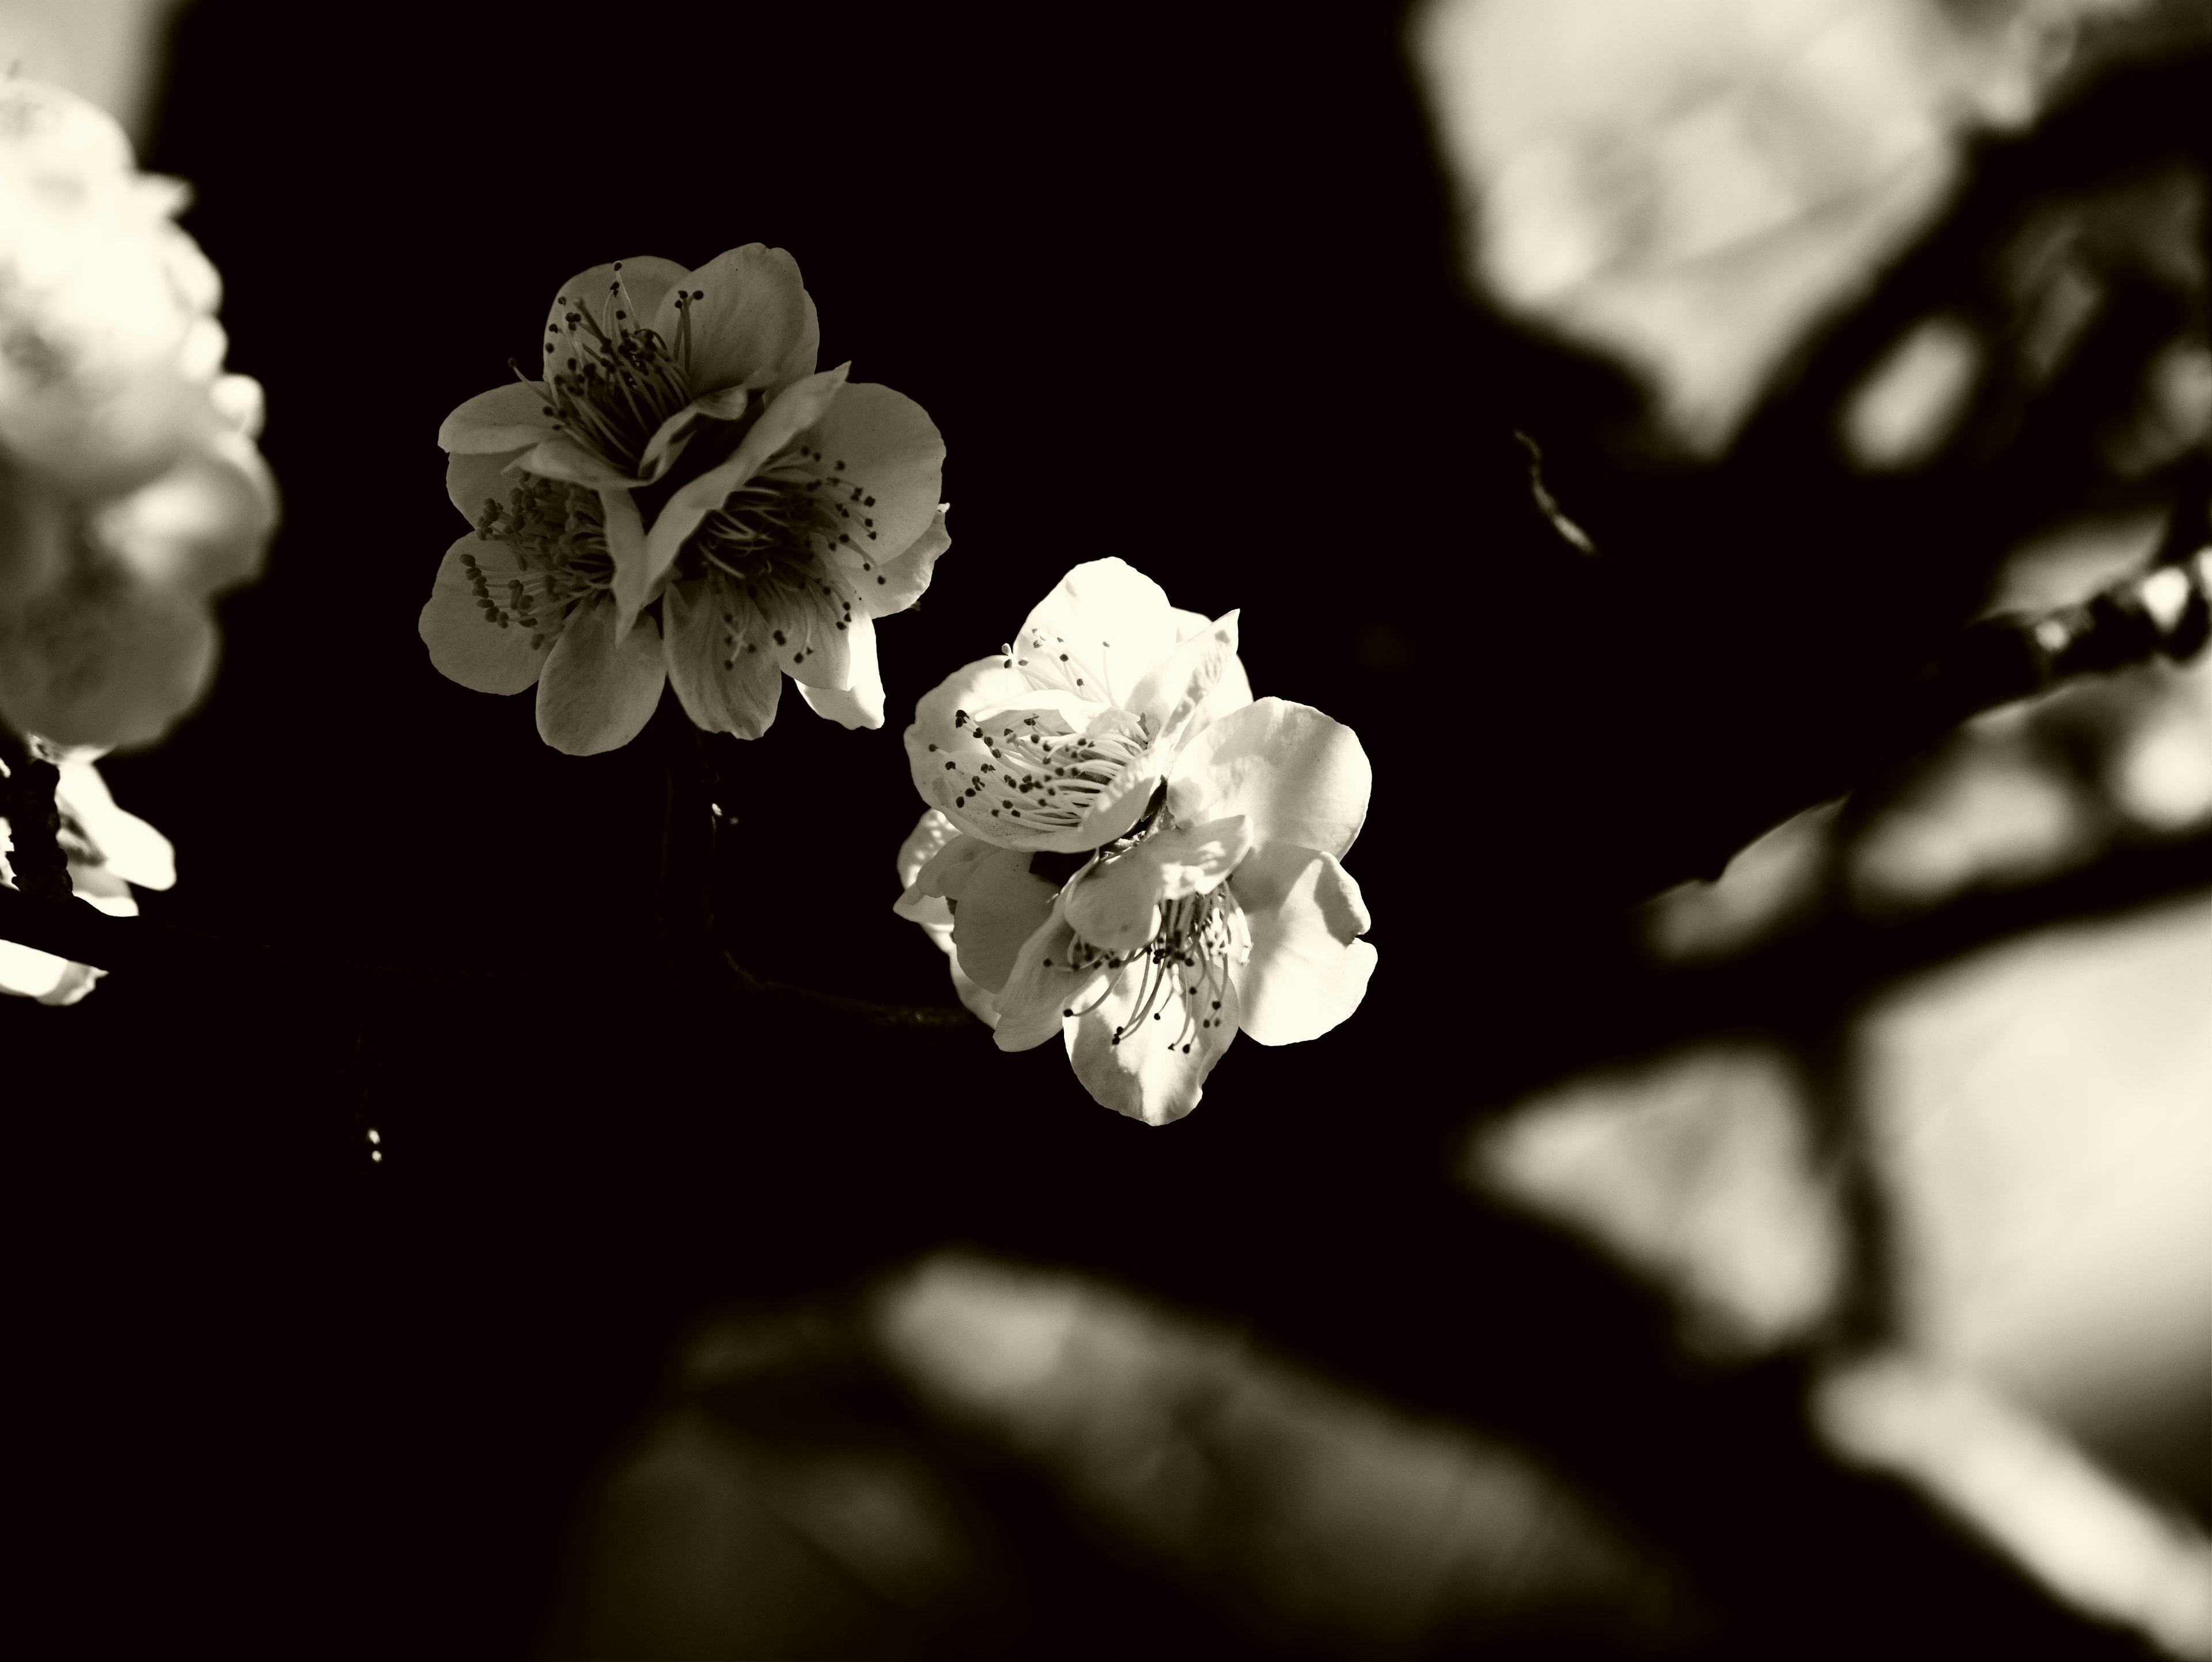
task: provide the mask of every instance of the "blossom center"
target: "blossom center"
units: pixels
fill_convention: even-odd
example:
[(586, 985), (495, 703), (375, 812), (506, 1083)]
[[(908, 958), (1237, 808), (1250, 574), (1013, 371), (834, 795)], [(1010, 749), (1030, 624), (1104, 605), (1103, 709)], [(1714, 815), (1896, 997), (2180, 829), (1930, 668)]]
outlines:
[(557, 636), (572, 607), (612, 584), (613, 567), (598, 497), (590, 488), (536, 475), (520, 475), (505, 504), (489, 498), (477, 521), (477, 539), (506, 546), (517, 569), (489, 575), (473, 552), (465, 552), (460, 559), (477, 606), (486, 621), (501, 628), (519, 627), (531, 630), (532, 649)]
[(1115, 782), (1126, 767), (1151, 746), (1142, 730), (1078, 734), (1054, 712), (1013, 716), (992, 723), (978, 722), (963, 709), (955, 711), (955, 728), (972, 728), (990, 759), (975, 764), (971, 751), (964, 758), (948, 756), (943, 766), (963, 780), (954, 806), (1046, 831), (1069, 830), (1081, 824), (1100, 793)]
[(583, 296), (556, 295), (562, 310), (559, 324), (548, 324), (547, 362), (556, 364), (546, 379), (544, 414), (571, 437), (629, 474), (636, 472), (650, 440), (665, 420), (692, 401), (689, 372), (690, 307), (704, 296), (704, 290), (681, 292), (675, 300), (679, 320), (676, 341), (667, 342), (656, 330), (634, 323), (618, 261), (603, 325)]
[(810, 615), (823, 615), (836, 630), (846, 630), (855, 611), (850, 584), (871, 576), (878, 586), (889, 581), (877, 563), (876, 497), (849, 475), (847, 463), (801, 439), (793, 443), (703, 516), (678, 555), (678, 578), (708, 580), (724, 621), (725, 668), (733, 665), (741, 640), (748, 650), (757, 649), (736, 613), (739, 598), (767, 621), (775, 647), (790, 649), (789, 663), (802, 664), (810, 650), (788, 638)]
[(1130, 953), (1116, 954), (1076, 936), (1066, 967), (1080, 975), (1103, 968), (1110, 972), (1106, 985), (1089, 1006), (1063, 1009), (1066, 1018), (1087, 1014), (1111, 995), (1133, 965), (1139, 978), (1130, 1016), (1114, 1031), (1114, 1045), (1145, 1029), (1146, 1021), (1163, 1021), (1171, 1007), (1180, 1001), (1182, 1017), (1169, 1044), (1186, 1055), (1206, 1029), (1221, 1026), (1231, 961), (1250, 944), (1243, 915), (1224, 882), (1206, 893), (1164, 902), (1160, 907), (1160, 924), (1151, 940)]

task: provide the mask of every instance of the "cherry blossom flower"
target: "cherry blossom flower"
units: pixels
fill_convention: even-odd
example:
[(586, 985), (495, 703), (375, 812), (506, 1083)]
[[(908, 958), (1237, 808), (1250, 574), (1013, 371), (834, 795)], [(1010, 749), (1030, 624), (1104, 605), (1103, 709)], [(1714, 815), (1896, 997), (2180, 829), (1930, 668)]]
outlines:
[(1079, 564), (1027, 618), (1014, 642), (951, 675), (921, 700), (904, 740), (916, 788), (963, 833), (1002, 847), (1086, 853), (1128, 831), (1183, 746), (1222, 714), (1251, 703), (1249, 685), (1237, 655), (1237, 612), (1210, 623), (1200, 614), (1172, 608), (1160, 586), (1116, 557)]
[[(103, 752), (96, 748), (60, 752), (55, 799), (60, 819), (59, 839), (65, 852), (74, 894), (101, 910), (117, 917), (137, 916), (139, 909), (131, 886), (167, 890), (175, 881), (174, 851), (166, 837), (146, 821), (119, 808), (94, 764)], [(0, 941), (0, 991), (57, 1006), (76, 1003), (84, 996), (105, 971), (32, 947)], [(0, 819), (0, 880), (13, 887), (6, 820)]]
[(817, 373), (818, 318), (790, 254), (755, 243), (724, 253), (695, 272), (665, 259), (637, 258), (590, 268), (561, 287), (548, 315), (541, 381), (521, 380), (470, 399), (441, 427), (449, 496), (476, 528), (449, 548), (419, 626), (435, 667), (477, 691), (514, 694), (535, 685), (540, 736), (563, 752), (586, 755), (626, 745), (647, 721), (669, 684), (696, 726), (751, 739), (767, 731), (787, 674), (815, 711), (848, 728), (880, 727), (884, 702), (873, 621), (914, 605), (949, 543), (940, 491), (944, 441), (919, 405), (886, 387), (848, 380), (848, 365)]
[(213, 269), (170, 216), (184, 200), (180, 185), (136, 174), (127, 142), (111, 118), (71, 94), (33, 82), (0, 81), (0, 720), (70, 746), (142, 744), (158, 739), (204, 692), (215, 667), (211, 595), (257, 574), (276, 518), (275, 487), (252, 441), (260, 423), (260, 387), (248, 378), (221, 374), (226, 338), (211, 314), (221, 288)]
[(907, 739), (918, 785), (934, 803), (900, 853), (907, 888), (896, 907), (948, 951), (963, 1002), (994, 1026), (1000, 1050), (1025, 1050), (1060, 1033), (1079, 1077), (1100, 1104), (1157, 1124), (1181, 1117), (1198, 1104), (1206, 1076), (1239, 1030), (1269, 1045), (1319, 1038), (1357, 1010), (1377, 960), (1359, 887), (1341, 863), (1365, 819), (1372, 770), (1353, 731), (1308, 706), (1250, 697), (1234, 653), (1237, 613), (1214, 623), (1167, 609), (1164, 594), (1117, 560), (1078, 568), (1025, 625), (1022, 648), (969, 666), (926, 698)]

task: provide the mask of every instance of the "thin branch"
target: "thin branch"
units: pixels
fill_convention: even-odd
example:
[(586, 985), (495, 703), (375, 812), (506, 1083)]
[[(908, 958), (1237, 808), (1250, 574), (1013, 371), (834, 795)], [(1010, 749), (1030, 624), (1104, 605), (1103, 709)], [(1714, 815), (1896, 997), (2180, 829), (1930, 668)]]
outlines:
[(60, 843), (60, 816), (54, 794), (59, 771), (51, 760), (0, 726), (0, 817), (8, 822), (11, 844), (9, 859), (15, 886), (25, 893), (66, 900), (73, 895), (66, 855)]

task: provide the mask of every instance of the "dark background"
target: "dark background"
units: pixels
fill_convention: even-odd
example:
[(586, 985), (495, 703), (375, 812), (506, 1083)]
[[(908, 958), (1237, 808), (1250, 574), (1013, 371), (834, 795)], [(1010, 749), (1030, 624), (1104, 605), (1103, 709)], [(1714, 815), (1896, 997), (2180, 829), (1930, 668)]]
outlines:
[[(1905, 505), (1850, 490), (1785, 398), (1733, 472), (1687, 469), (1638, 443), (1630, 390), (1608, 370), (1485, 320), (1452, 276), (1444, 205), (1387, 9), (1278, 14), (1176, 8), (949, 19), (931, 9), (204, 3), (185, 15), (146, 166), (194, 182), (188, 227), (224, 274), (231, 368), (262, 380), (286, 516), (264, 580), (222, 601), (223, 667), (208, 703), (157, 751), (102, 764), (120, 801), (177, 843), (181, 881), (148, 916), (279, 949), (275, 972), (105, 983), (77, 1010), (0, 1009), (15, 1071), (20, 1369), (28, 1382), (35, 1621), (78, 1651), (210, 1636), (234, 1653), (514, 1655), (532, 1643), (577, 1486), (653, 1390), (672, 1336), (720, 1301), (807, 1293), (946, 1239), (1092, 1265), (1334, 1350), (1389, 1386), (1449, 1394), (1453, 1351), (1492, 1359), (1498, 1399), (1531, 1424), (1633, 1423), (1613, 1399), (1652, 1361), (1649, 1312), (1565, 1254), (1448, 1207), (1434, 1174), (1443, 1128), (1578, 1053), (1577, 919), (1699, 871), (1820, 792), (1923, 645), (1970, 615), (1993, 554), (2034, 511), (1995, 463)], [(954, 541), (921, 607), (882, 628), (886, 728), (848, 734), (787, 698), (764, 740), (722, 748), (721, 943), (761, 977), (885, 1004), (949, 1005), (943, 959), (891, 911), (894, 853), (919, 812), (898, 735), (921, 691), (1000, 642), (1068, 566), (1118, 553), (1197, 611), (1238, 607), (1255, 691), (1313, 703), (1358, 731), (1376, 770), (1372, 820), (1348, 862), (1372, 910), (1382, 966), (1357, 1020), (1310, 1047), (1233, 1046), (1194, 1117), (1158, 1131), (1091, 1105), (1056, 1046), (1002, 1057), (978, 1027), (907, 1032), (789, 1001), (722, 1014), (655, 980), (663, 758), (652, 745), (571, 759), (538, 741), (529, 702), (470, 693), (430, 667), (415, 620), (459, 519), (444, 497), (438, 421), (532, 350), (545, 297), (585, 265), (649, 253), (695, 265), (750, 240), (792, 249), (822, 314), (823, 358), (917, 399), (946, 435)], [(2152, 73), (2132, 117), (2092, 110), (2067, 155), (2170, 148), (2179, 83)], [(1603, 577), (1531, 510), (1516, 426), (1545, 442), (1553, 485), (1613, 562)], [(1977, 282), (1955, 250), (1912, 281)], [(2028, 187), (1994, 165), (1992, 217)]]

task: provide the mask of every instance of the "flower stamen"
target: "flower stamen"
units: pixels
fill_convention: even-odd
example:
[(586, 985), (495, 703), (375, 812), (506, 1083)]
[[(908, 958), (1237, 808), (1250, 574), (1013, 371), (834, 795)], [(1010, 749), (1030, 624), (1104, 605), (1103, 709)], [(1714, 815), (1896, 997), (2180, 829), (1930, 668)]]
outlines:
[[(605, 324), (580, 298), (561, 315), (561, 326), (549, 326), (548, 354), (568, 350), (544, 383), (545, 415), (572, 438), (627, 472), (635, 472), (647, 447), (664, 420), (692, 401), (689, 370), (689, 307), (687, 296), (678, 295), (679, 335), (674, 348), (655, 330), (629, 322), (631, 301), (617, 265), (617, 277), (610, 283)], [(568, 308), (570, 298), (562, 295), (556, 304)]]
[(533, 474), (519, 478), (506, 503), (489, 498), (477, 521), (477, 540), (501, 543), (511, 551), (519, 571), (507, 575), (498, 599), (494, 599), (493, 581), (473, 553), (463, 553), (461, 563), (484, 621), (503, 629), (518, 625), (532, 632), (532, 648), (556, 637), (574, 606), (612, 586), (613, 569), (597, 496), (590, 489)]
[(1170, 1000), (1181, 1000), (1183, 1020), (1169, 1043), (1170, 1048), (1188, 1055), (1198, 1039), (1225, 1020), (1221, 1013), (1228, 987), (1230, 962), (1249, 947), (1249, 934), (1224, 885), (1205, 894), (1187, 897), (1162, 904), (1160, 924), (1149, 941), (1131, 953), (1116, 955), (1077, 936), (1066, 967), (1079, 975), (1103, 966), (1113, 971), (1098, 996), (1083, 1008), (1064, 1008), (1063, 1017), (1079, 1017), (1094, 1012), (1113, 994), (1128, 965), (1142, 964), (1133, 1012), (1115, 1031), (1111, 1042), (1117, 1046), (1147, 1020), (1164, 1020)]
[[(988, 726), (956, 711), (956, 727), (973, 728), (991, 759), (966, 770), (958, 760), (948, 757), (945, 769), (965, 778), (953, 806), (983, 812), (1036, 829), (1063, 830), (1080, 825), (1101, 792), (1112, 785), (1128, 764), (1149, 748), (1149, 740), (1139, 735), (1117, 733), (1076, 734), (1056, 714), (1031, 715)], [(1058, 730), (1047, 731), (1047, 721), (1055, 722)]]
[(1032, 683), (1082, 695), (1093, 702), (1104, 697), (1105, 681), (1095, 669), (1066, 650), (1065, 636), (1048, 636), (1041, 629), (1030, 629), (1021, 649), (1010, 643), (1002, 644), (1006, 669), (1023, 668)]

